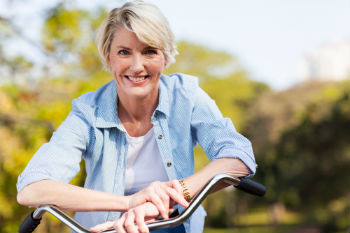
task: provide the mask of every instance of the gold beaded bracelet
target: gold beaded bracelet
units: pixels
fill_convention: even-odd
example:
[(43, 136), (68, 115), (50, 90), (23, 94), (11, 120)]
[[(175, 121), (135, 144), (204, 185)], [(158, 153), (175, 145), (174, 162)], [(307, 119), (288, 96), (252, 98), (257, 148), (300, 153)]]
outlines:
[(184, 199), (188, 202), (189, 202), (191, 201), (191, 197), (189, 192), (184, 182), (184, 180), (180, 180), (179, 182), (181, 185), (183, 189), (183, 191)]

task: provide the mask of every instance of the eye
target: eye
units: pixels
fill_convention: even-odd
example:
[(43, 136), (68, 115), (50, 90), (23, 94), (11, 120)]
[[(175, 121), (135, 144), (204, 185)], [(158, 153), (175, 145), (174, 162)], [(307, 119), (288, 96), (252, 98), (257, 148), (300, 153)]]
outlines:
[(149, 48), (145, 50), (145, 54), (150, 55), (152, 55), (157, 54), (157, 50), (152, 48)]
[(123, 55), (129, 55), (129, 52), (127, 50), (123, 49), (121, 50), (120, 51), (119, 49), (118, 54)]

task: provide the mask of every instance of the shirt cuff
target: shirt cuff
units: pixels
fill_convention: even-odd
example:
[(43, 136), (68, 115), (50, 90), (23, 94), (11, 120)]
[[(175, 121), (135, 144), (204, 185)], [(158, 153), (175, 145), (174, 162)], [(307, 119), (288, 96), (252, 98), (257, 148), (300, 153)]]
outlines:
[(254, 156), (249, 154), (244, 151), (239, 149), (230, 148), (222, 151), (216, 156), (216, 159), (225, 158), (232, 158), (239, 159), (249, 168), (250, 172), (250, 174), (246, 177), (250, 177), (253, 176), (256, 172), (257, 165), (255, 162)]
[(53, 180), (55, 179), (48, 174), (41, 171), (30, 171), (25, 173), (22, 173), (18, 178), (18, 180), (16, 185), (17, 189), (18, 193), (19, 192), (26, 186), (32, 183), (42, 180), (46, 180), (48, 179)]

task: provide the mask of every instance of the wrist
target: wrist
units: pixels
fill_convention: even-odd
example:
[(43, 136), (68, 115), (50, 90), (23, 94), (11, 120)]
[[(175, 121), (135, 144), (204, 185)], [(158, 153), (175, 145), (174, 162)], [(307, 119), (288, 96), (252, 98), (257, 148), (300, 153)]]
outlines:
[(125, 212), (128, 211), (131, 205), (131, 197), (133, 196), (123, 196), (115, 195), (112, 202), (106, 203), (109, 205), (109, 209), (115, 211)]
[(179, 182), (182, 188), (184, 199), (188, 202), (190, 202), (192, 199), (192, 197), (190, 193), (187, 185), (184, 179), (180, 180), (179, 181)]
[(124, 204), (125, 202), (124, 208), (125, 206), (125, 211), (128, 211), (131, 207), (132, 209), (132, 199), (133, 195), (128, 195), (130, 196), (124, 196), (124, 201), (125, 199)]

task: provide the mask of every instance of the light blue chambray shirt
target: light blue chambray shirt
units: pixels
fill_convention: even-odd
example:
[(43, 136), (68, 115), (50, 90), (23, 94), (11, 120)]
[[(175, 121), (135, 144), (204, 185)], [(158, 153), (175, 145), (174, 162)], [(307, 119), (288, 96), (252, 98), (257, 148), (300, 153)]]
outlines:
[[(84, 187), (124, 196), (126, 159), (128, 144), (126, 138), (126, 133), (116, 113), (117, 105), (117, 87), (115, 81), (111, 81), (96, 91), (87, 93), (74, 100), (72, 110), (68, 116), (53, 135), (50, 141), (42, 146), (32, 158), (23, 172), (18, 178), (17, 187), (18, 191), (30, 183), (45, 179), (55, 180), (68, 183), (79, 172), (81, 157), (85, 160), (87, 175)], [(223, 117), (215, 103), (199, 86), (196, 77), (182, 74), (175, 74), (168, 76), (161, 76), (159, 83), (159, 103), (151, 119), (165, 170), (170, 180), (175, 179), (180, 179), (190, 176), (194, 173), (194, 161), (193, 148), (198, 142), (210, 160), (214, 160), (225, 157), (238, 158), (243, 161), (254, 175), (256, 168), (256, 164), (250, 142), (236, 131), (230, 119)], [(90, 227), (108, 221), (112, 221), (120, 217), (120, 212), (78, 212), (75, 219), (85, 226)], [(201, 206), (184, 224), (186, 232), (202, 232), (206, 213)]]

